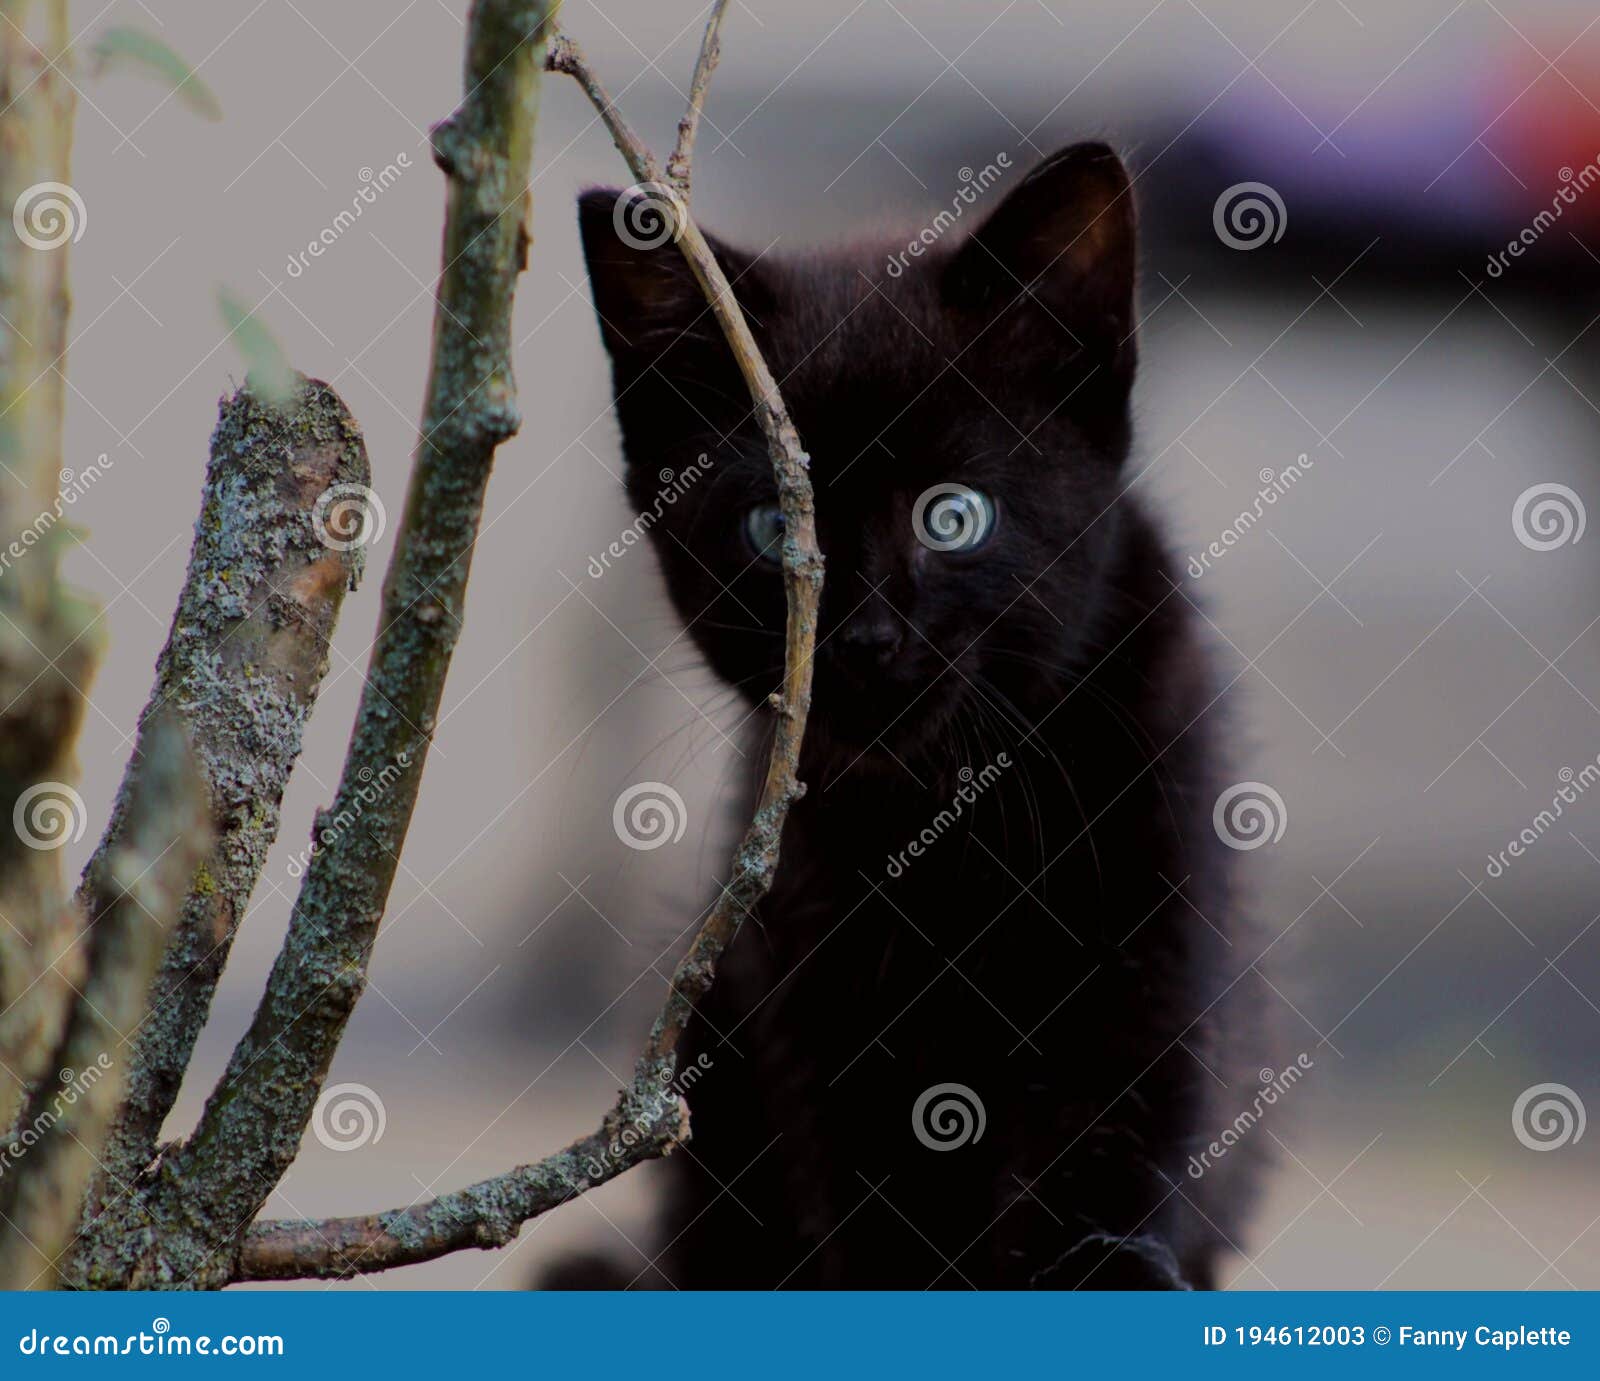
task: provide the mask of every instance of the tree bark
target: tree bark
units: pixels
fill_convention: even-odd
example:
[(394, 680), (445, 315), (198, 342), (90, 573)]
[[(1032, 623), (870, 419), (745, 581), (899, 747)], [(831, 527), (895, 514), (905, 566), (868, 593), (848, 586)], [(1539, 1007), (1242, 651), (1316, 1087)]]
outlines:
[(63, 373), (68, 314), (67, 266), (70, 244), (85, 228), (81, 202), (67, 184), (74, 107), (66, 0), (9, 0), (0, 34), (0, 207), (19, 218), (0, 235), (0, 464), (5, 472), (0, 484), (0, 917), (0, 1132), (11, 1126), (59, 1038), (72, 987), (83, 979), (77, 915), (67, 897), (57, 849), (84, 830), (83, 803), (68, 783), (76, 775), (71, 753), (98, 650), (95, 611), (62, 589), (56, 570), (68, 539), (62, 495)]
[(148, 721), (127, 789), (116, 843), (96, 856), (82, 893), (89, 933), (87, 977), (70, 1010), (50, 1074), (33, 1091), (3, 1165), (0, 1181), (0, 1290), (54, 1285), (58, 1259), (79, 1220), (84, 1191), (123, 1090), (123, 1050), (145, 1008), (151, 978), (168, 932), (211, 837), (204, 788), (178, 718), (167, 712)]
[[(336, 525), (340, 507), (370, 493), (368, 460), (360, 429), (338, 396), (323, 383), (299, 379), (296, 396), (281, 405), (266, 401), (248, 384), (219, 405), (188, 570), (141, 725), (137, 753), (141, 756), (153, 722), (177, 712), (188, 730), (207, 789), (214, 842), (196, 874), (157, 973), (147, 1016), (132, 1041), (124, 1105), (110, 1132), (84, 1206), (84, 1232), (65, 1274), (79, 1283), (115, 1269), (123, 1238), (149, 1223), (136, 1187), (154, 1158), (162, 1126), (175, 1101), (254, 887), (278, 833), (281, 803), (326, 666), (331, 637), (345, 594), (359, 579), (371, 530), (348, 531)], [(121, 846), (138, 760), (137, 754), (79, 895), (87, 909), (100, 863)]]
[(233, 1277), (242, 1234), (293, 1161), (352, 1010), (365, 986), (368, 962), (414, 807), (448, 667), (459, 636), (470, 562), (495, 449), (521, 426), (510, 356), (514, 285), (527, 260), (532, 148), (550, 0), (477, 0), (469, 15), (463, 103), (433, 131), (434, 158), (448, 179), (444, 248), (426, 406), (405, 505), (384, 587), (381, 623), (335, 801), (318, 824), (334, 837), (314, 854), (265, 992), (190, 1140), (161, 1159), (139, 1200), (150, 1226), (113, 1257), (98, 1257), (88, 1281), (98, 1286), (219, 1288)]

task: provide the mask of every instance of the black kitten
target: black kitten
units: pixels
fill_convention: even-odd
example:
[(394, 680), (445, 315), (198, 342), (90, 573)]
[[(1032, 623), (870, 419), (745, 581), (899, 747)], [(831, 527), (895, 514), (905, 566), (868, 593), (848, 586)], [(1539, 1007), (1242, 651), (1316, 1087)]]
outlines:
[[(1211, 810), (1222, 785), (1211, 744), (1216, 686), (1153, 522), (1123, 491), (1134, 361), (1135, 216), (1128, 175), (1108, 147), (1081, 143), (1040, 164), (962, 241), (935, 242), (886, 273), (887, 255), (756, 256), (713, 242), (811, 456), (826, 582), (802, 775), (810, 790), (791, 813), (775, 888), (729, 950), (685, 1053), (709, 1068), (692, 1092), (693, 1144), (670, 1161), (675, 1182), (658, 1270), (679, 1287), (1101, 1287), (1210, 1285), (1221, 1241), (1239, 1234), (1248, 1143), (1194, 1179), (1189, 1157), (1228, 1126), (1238, 1099), (1219, 1084), (1264, 1063), (1222, 960), (1235, 924)], [(640, 208), (604, 189), (580, 198), (580, 224), (603, 338), (611, 357), (632, 502), (660, 514), (651, 531), (672, 599), (710, 665), (759, 707), (781, 678), (785, 606), (778, 561), (782, 530), (765, 446), (735, 364), (685, 262), (671, 243), (645, 248), (628, 221)], [(663, 505), (661, 471), (685, 475), (703, 453), (711, 463)]]

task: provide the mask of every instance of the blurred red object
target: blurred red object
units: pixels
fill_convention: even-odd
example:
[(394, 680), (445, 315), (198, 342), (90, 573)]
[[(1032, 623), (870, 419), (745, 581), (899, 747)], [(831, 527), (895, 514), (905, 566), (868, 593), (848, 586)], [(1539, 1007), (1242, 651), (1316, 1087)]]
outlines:
[(1530, 214), (1549, 207), (1557, 196), (1563, 202), (1562, 228), (1580, 234), (1600, 231), (1600, 25), (1594, 25), (1574, 41), (1571, 34), (1531, 33), (1527, 36), (1539, 51), (1511, 35), (1515, 47), (1506, 51), (1506, 63), (1487, 85), (1489, 107), (1482, 141), (1526, 187), (1525, 193), (1511, 189)]

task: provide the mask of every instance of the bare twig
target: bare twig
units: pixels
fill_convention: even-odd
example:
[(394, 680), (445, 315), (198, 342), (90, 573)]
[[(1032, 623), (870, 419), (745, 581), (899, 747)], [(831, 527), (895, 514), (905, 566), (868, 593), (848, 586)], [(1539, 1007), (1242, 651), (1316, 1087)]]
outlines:
[[(371, 530), (342, 523), (353, 514), (372, 524), (367, 454), (360, 430), (340, 399), (324, 384), (300, 379), (296, 396), (284, 405), (265, 401), (248, 384), (220, 405), (188, 570), (141, 726), (140, 750), (156, 716), (178, 712), (186, 725), (208, 790), (215, 840), (194, 881), (152, 987), (149, 1012), (131, 1046), (124, 1105), (100, 1155), (101, 1168), (86, 1199), (82, 1262), (66, 1267), (68, 1277), (88, 1271), (94, 1246), (108, 1247), (133, 1226), (118, 1209), (139, 1210), (126, 1193), (154, 1158), (158, 1136), (176, 1098), (248, 901), (278, 832), (281, 803), (327, 663), (329, 642), (345, 593), (359, 578)], [(79, 896), (84, 906), (102, 860), (121, 845), (138, 761), (135, 757)]]
[(88, 928), (88, 973), (53, 1059), (55, 1077), (35, 1087), (8, 1156), (17, 1158), (0, 1180), (0, 1289), (54, 1284), (55, 1263), (79, 1218), (83, 1193), (121, 1093), (121, 1052), (144, 1009), (148, 988), (166, 936), (210, 841), (207, 795), (178, 720), (169, 712), (147, 720), (123, 802), (116, 842), (96, 855), (82, 893)]
[[(770, 887), (777, 866), (779, 841), (789, 806), (805, 790), (797, 776), (800, 747), (811, 697), (812, 663), (824, 565), (817, 541), (808, 456), (720, 264), (681, 200), (669, 207), (676, 220), (676, 241), (721, 327), (749, 391), (757, 419), (768, 443), (786, 528), (782, 551), (787, 603), (785, 672), (781, 694), (774, 697), (776, 732), (755, 813), (736, 853), (729, 882), (674, 974), (671, 992), (649, 1036), (641, 1065), (672, 1057), (693, 1006), (710, 988), (716, 961), (744, 918)], [(563, 34), (552, 42), (548, 65), (575, 77), (595, 106), (632, 173), (642, 183), (660, 183), (654, 159), (604, 91), (577, 45)], [(713, 31), (708, 28), (710, 47), (716, 48)], [(708, 66), (704, 47), (701, 64)]]
[[(774, 741), (755, 814), (735, 856), (729, 881), (673, 974), (669, 992), (635, 1067), (634, 1077), (599, 1131), (540, 1161), (438, 1199), (393, 1212), (347, 1218), (260, 1222), (248, 1232), (238, 1266), (238, 1280), (349, 1276), (424, 1261), (467, 1247), (498, 1247), (512, 1240), (521, 1223), (648, 1159), (667, 1154), (688, 1137), (686, 1110), (671, 1087), (680, 1039), (695, 1004), (710, 988), (719, 958), (746, 916), (772, 886), (787, 809), (805, 790), (797, 777), (799, 753), (810, 702), (812, 663), (824, 565), (817, 543), (807, 455), (720, 265), (681, 200), (674, 205), (679, 245), (721, 326), (752, 396), (755, 414), (768, 441), (786, 526), (783, 554), (787, 608), (785, 671), (782, 692), (772, 698), (777, 717)], [(596, 107), (635, 177), (642, 183), (660, 183), (653, 157), (619, 114), (573, 41), (560, 35), (551, 41), (548, 68), (574, 76)], [(722, 5), (712, 15), (697, 74), (700, 100), (714, 60)], [(686, 161), (681, 184), (686, 190), (693, 120), (686, 136), (680, 124), (680, 147)]]
[(720, 57), (720, 29), (729, 0), (715, 0), (707, 25), (691, 82), (686, 110), (679, 121), (677, 143), (666, 164), (667, 176), (686, 202), (690, 198), (693, 146), (711, 77)]

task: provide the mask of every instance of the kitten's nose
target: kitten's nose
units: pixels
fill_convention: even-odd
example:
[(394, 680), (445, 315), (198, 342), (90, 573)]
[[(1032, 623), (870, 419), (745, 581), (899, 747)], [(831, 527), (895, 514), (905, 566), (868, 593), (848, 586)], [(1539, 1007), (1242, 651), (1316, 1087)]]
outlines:
[(885, 610), (865, 612), (854, 619), (838, 634), (842, 651), (847, 659), (859, 668), (886, 667), (900, 651), (902, 644), (902, 631), (898, 620)]

